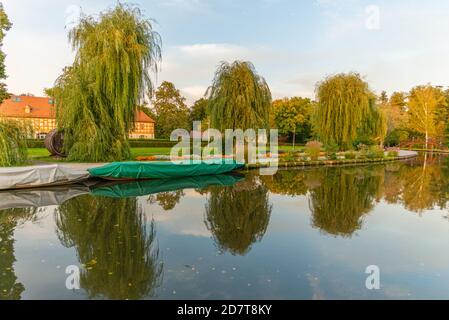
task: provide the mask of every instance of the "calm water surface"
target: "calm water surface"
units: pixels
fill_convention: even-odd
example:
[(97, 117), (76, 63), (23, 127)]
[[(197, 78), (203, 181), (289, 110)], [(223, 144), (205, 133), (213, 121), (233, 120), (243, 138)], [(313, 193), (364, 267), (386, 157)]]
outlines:
[[(380, 299), (449, 298), (449, 225), (447, 208), (449, 197), (449, 158), (429, 155), (409, 162), (364, 166), (281, 171), (275, 177), (264, 177), (251, 173), (243, 178), (226, 176), (154, 182), (58, 189), (30, 192), (0, 193), (0, 299), (316, 299)], [(381, 289), (372, 291), (365, 289), (366, 269), (370, 265), (377, 265), (381, 272)], [(66, 268), (71, 265), (80, 267), (80, 290), (66, 289)]]

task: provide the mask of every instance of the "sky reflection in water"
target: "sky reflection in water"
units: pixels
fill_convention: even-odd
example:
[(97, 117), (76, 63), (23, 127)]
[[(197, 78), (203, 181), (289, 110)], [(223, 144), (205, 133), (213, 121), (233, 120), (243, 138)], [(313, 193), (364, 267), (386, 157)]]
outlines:
[[(206, 177), (174, 182), (120, 184), (94, 189), (88, 188), (48, 190), (47, 194), (0, 193), (1, 209), (23, 197), (40, 208), (13, 208), (0, 210), (0, 299), (181, 299), (332, 299), (339, 298), (386, 299), (448, 298), (449, 274), (449, 223), (446, 209), (449, 198), (449, 161), (447, 157), (429, 156), (404, 163), (281, 171), (274, 177), (262, 177), (252, 173), (244, 177)], [(381, 272), (381, 290), (370, 291), (365, 288), (365, 270), (368, 265), (379, 265)], [(65, 269), (69, 264), (81, 267), (81, 290), (67, 290)]]

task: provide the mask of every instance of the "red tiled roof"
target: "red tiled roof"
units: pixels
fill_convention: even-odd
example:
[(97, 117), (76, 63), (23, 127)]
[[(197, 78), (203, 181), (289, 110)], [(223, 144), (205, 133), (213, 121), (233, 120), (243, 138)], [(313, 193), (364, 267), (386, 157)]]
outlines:
[(136, 117), (136, 122), (147, 122), (154, 123), (155, 121), (142, 111), (138, 111)]
[[(48, 118), (52, 119), (56, 117), (55, 106), (49, 102), (53, 99), (46, 97), (22, 96), (17, 96), (13, 95), (8, 99), (4, 100), (2, 104), (0, 104), (0, 117), (23, 118)], [(152, 119), (142, 111), (138, 111), (136, 115), (136, 122), (148, 122), (153, 123), (156, 122)], [(28, 107), (30, 112), (28, 113), (26, 112)]]
[[(12, 95), (9, 99), (3, 101), (3, 102), (0, 106), (0, 116), (6, 117), (25, 118), (55, 118), (55, 109), (54, 105), (50, 104), (51, 98), (45, 97), (23, 96), (16, 96)], [(28, 106), (30, 113), (26, 112)]]

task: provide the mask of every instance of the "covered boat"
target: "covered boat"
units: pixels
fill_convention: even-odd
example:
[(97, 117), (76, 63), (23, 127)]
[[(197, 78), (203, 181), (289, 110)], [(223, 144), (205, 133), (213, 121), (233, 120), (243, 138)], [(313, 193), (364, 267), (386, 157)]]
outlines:
[(195, 161), (153, 162), (117, 162), (108, 164), (100, 167), (94, 168), (88, 170), (91, 176), (111, 180), (128, 180), (151, 179), (165, 179), (172, 178), (191, 177), (207, 175), (214, 175), (228, 173), (243, 168), (244, 164), (231, 160), (220, 160)]
[(49, 165), (45, 165), (24, 167), (0, 168), (0, 190), (31, 188), (54, 186), (78, 183), (83, 181), (89, 178), (89, 173), (85, 170), (68, 167), (57, 164), (53, 164)]

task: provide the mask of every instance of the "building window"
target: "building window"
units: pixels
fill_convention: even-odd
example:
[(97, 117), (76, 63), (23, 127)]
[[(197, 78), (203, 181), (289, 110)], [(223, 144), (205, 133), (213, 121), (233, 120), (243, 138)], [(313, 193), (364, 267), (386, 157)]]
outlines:
[(53, 99), (49, 99), (48, 102), (51, 106), (52, 105), (54, 104), (54, 100)]
[(13, 99), (14, 102), (21, 102), (22, 101), (20, 97), (16, 96), (14, 96)]

